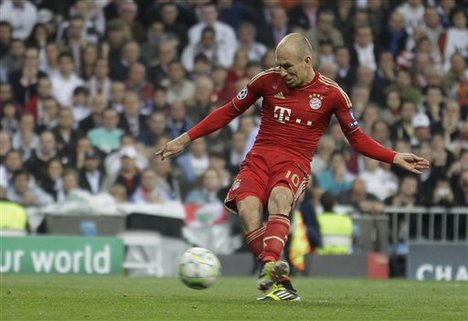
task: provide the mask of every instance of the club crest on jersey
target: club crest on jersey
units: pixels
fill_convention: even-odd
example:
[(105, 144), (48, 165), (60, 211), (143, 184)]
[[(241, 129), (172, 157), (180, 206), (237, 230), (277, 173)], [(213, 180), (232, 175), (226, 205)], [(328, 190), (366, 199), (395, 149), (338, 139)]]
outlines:
[(248, 92), (247, 88), (245, 86), (237, 95), (237, 99), (241, 100), (245, 98), (247, 96)]
[(232, 192), (233, 191), (239, 188), (240, 187), (241, 179), (236, 179), (233, 183), (231, 187)]
[(308, 97), (310, 98), (309, 105), (313, 110), (317, 110), (321, 107), (323, 98), (323, 96), (319, 94), (314, 94), (316, 93), (312, 94)]

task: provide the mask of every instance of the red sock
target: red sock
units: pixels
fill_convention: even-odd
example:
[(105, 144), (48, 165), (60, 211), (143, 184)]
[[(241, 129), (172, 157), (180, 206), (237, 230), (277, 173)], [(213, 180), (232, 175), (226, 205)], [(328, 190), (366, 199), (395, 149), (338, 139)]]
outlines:
[(275, 261), (279, 260), (289, 233), (290, 225), (290, 221), (289, 216), (280, 214), (270, 214), (268, 220), (266, 228), (263, 239), (263, 262), (271, 261)]
[(250, 232), (245, 235), (246, 241), (250, 249), (255, 256), (260, 262), (262, 258), (263, 246), (263, 238), (265, 231), (265, 226), (262, 226)]

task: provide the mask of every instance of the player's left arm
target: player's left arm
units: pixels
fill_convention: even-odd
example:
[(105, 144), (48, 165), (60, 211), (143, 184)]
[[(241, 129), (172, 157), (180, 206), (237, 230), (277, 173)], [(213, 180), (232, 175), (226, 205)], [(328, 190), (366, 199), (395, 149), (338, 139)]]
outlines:
[(351, 101), (344, 91), (339, 88), (335, 88), (336, 104), (335, 114), (340, 124), (342, 130), (353, 148), (358, 152), (368, 157), (387, 163), (396, 165), (409, 171), (418, 174), (422, 174), (421, 170), (429, 168), (429, 161), (412, 153), (400, 153), (385, 147), (367, 135), (363, 132), (353, 114)]

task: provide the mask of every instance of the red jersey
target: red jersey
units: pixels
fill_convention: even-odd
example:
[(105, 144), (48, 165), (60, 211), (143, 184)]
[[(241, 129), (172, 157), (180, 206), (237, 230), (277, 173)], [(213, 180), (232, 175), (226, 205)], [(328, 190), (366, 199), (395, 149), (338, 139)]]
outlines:
[(351, 102), (347, 95), (335, 82), (316, 72), (313, 80), (304, 87), (290, 89), (281, 76), (279, 69), (275, 68), (261, 73), (254, 78), (250, 82), (232, 101), (235, 107), (242, 111), (252, 105), (258, 98), (263, 97), (261, 112), (261, 125), (254, 146), (266, 146), (274, 148), (281, 148), (292, 154), (310, 162), (321, 137), (328, 127), (332, 114), (336, 115), (346, 135), (360, 128), (352, 113)]
[(321, 137), (329, 125), (331, 115), (335, 114), (345, 135), (356, 150), (365, 155), (388, 163), (392, 163), (395, 152), (382, 146), (363, 133), (353, 114), (351, 101), (347, 95), (335, 82), (316, 71), (314, 79), (308, 84), (302, 87), (289, 88), (280, 73), (279, 68), (272, 68), (257, 75), (229, 103), (216, 110), (190, 130), (188, 134), (192, 140), (210, 133), (224, 126), (247, 109), (259, 98), (263, 97), (260, 129), (252, 150), (264, 147), (271, 149), (279, 149), (297, 157), (303, 161), (310, 162)]

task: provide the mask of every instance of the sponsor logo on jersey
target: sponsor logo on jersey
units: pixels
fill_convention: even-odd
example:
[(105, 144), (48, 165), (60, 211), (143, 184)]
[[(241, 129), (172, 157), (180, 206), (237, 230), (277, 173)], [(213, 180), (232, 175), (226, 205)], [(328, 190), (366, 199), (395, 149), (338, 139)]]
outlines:
[(248, 92), (248, 91), (247, 87), (244, 87), (237, 95), (237, 99), (241, 100), (245, 98), (247, 96)]
[(284, 95), (281, 91), (279, 92), (273, 96), (276, 98), (281, 99), (285, 99)]
[(309, 96), (310, 99), (309, 104), (309, 105), (313, 110), (317, 110), (321, 107), (323, 98), (323, 96), (319, 94), (315, 94), (315, 93)]

